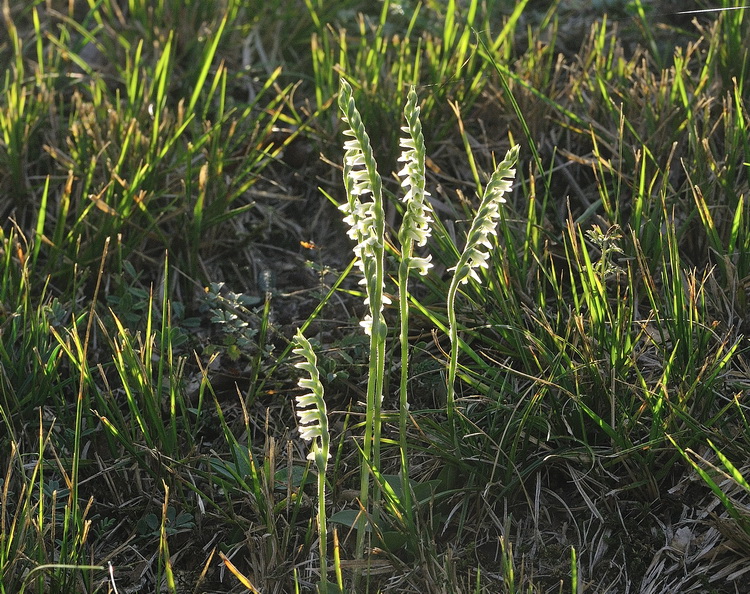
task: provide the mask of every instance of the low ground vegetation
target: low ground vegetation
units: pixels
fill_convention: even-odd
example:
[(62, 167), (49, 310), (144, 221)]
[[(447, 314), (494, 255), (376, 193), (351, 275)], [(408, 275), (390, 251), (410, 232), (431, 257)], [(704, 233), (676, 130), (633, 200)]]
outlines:
[(163, 592), (742, 592), (750, 590), (750, 455), (748, 331), (750, 327), (750, 168), (748, 19), (740, 1), (695, 8), (666, 0), (429, 2), (347, 0), (56, 2), (2, 2), (0, 126), (0, 592)]

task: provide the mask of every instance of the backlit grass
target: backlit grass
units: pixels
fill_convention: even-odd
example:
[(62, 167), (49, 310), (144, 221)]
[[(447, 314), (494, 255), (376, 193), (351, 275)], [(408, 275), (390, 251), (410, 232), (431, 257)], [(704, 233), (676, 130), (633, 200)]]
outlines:
[[(397, 592), (740, 591), (750, 545), (748, 521), (750, 257), (747, 16), (742, 2), (725, 1), (694, 15), (675, 2), (330, 2), (326, 0), (103, 2), (4, 2), (0, 30), (0, 585), (0, 592)], [(472, 222), (502, 158), (518, 143), (516, 174), (480, 243), (482, 262), (459, 284), (455, 268), (472, 248)], [(377, 236), (358, 236), (337, 206), (370, 192), (378, 195)], [(356, 124), (368, 133), (367, 188), (347, 128)], [(425, 212), (401, 198), (425, 197)]]

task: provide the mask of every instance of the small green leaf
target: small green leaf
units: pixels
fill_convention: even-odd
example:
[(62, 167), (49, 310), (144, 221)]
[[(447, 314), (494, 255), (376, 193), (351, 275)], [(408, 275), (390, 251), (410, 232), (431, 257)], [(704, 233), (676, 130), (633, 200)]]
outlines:
[(279, 470), (275, 473), (276, 488), (280, 490), (286, 490), (289, 483), (294, 488), (298, 488), (302, 485), (306, 472), (305, 466), (295, 465), (291, 467), (291, 471), (287, 468)]
[(392, 553), (404, 548), (408, 541), (408, 537), (404, 532), (396, 531), (384, 531), (380, 540), (380, 544), (383, 549)]
[[(347, 509), (334, 513), (329, 519), (330, 522), (344, 525), (348, 527), (353, 527), (356, 523), (360, 512), (356, 510), (350, 509)], [(369, 525), (367, 528), (368, 532), (370, 530)]]

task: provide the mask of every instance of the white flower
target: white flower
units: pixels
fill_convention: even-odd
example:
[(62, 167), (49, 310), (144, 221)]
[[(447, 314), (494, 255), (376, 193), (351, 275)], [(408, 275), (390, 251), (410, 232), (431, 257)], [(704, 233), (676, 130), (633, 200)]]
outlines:
[(472, 223), (464, 250), (457, 264), (449, 270), (455, 270), (455, 280), (465, 285), (470, 277), (479, 282), (480, 278), (476, 272), (477, 267), (489, 268), (489, 251), (493, 246), (490, 237), (495, 235), (497, 223), (500, 217), (500, 204), (505, 203), (504, 194), (511, 190), (515, 171), (513, 167), (517, 159), (519, 147), (516, 145), (508, 151), (504, 160), (496, 169), (485, 189), (481, 204)]
[(316, 452), (321, 451), (326, 458), (330, 458), (326, 403), (323, 397), (323, 387), (320, 381), (316, 356), (309, 342), (298, 329), (294, 339), (296, 346), (293, 351), (297, 356), (302, 356), (303, 360), (295, 364), (296, 367), (306, 372), (309, 377), (301, 377), (298, 381), (299, 387), (310, 391), (304, 394), (296, 396), (296, 410), (299, 422), (299, 428), (300, 438), (313, 443), (307, 458), (312, 461), (316, 461)]
[[(363, 274), (362, 284), (366, 287), (366, 304), (370, 305), (370, 314), (361, 324), (367, 333), (371, 334), (373, 326), (372, 316), (381, 314), (384, 304), (391, 302), (382, 295), (384, 279), (384, 230), (385, 226), (382, 193), (382, 183), (372, 151), (371, 144), (354, 101), (350, 85), (342, 79), (339, 100), (339, 106), (343, 114), (343, 119), (348, 127), (343, 133), (350, 138), (343, 143), (345, 149), (343, 175), (347, 196), (347, 202), (339, 207), (345, 214), (344, 220), (349, 227), (348, 235), (355, 243), (354, 252), (356, 265)], [(367, 202), (361, 199), (369, 194)], [(372, 301), (379, 305), (373, 308)], [(378, 325), (384, 324), (381, 317)]]
[(363, 320), (360, 321), (359, 325), (362, 326), (366, 335), (371, 336), (372, 334), (373, 319), (371, 314), (366, 314)]
[(409, 264), (410, 268), (417, 269), (419, 274), (423, 276), (427, 274), (430, 267), (432, 267), (431, 258), (431, 254), (426, 257), (409, 257)]
[(407, 104), (403, 110), (408, 125), (401, 128), (405, 135), (399, 141), (403, 150), (398, 160), (406, 164), (397, 174), (402, 179), (401, 186), (407, 190), (402, 199), (407, 204), (399, 234), (399, 240), (403, 248), (403, 256), (411, 267), (418, 268), (423, 276), (431, 265), (428, 258), (411, 258), (412, 242), (416, 242), (418, 246), (424, 246), (429, 238), (432, 219), (425, 201), (429, 194), (425, 190), (425, 149), (421, 123), (419, 119), (420, 108), (417, 103), (416, 93), (412, 87), (409, 93)]
[[(400, 233), (402, 234), (401, 241), (405, 239), (415, 241), (418, 246), (424, 246), (430, 235), (430, 224), (433, 220), (426, 208), (424, 202), (413, 197), (407, 205)], [(423, 196), (428, 195), (424, 191)]]

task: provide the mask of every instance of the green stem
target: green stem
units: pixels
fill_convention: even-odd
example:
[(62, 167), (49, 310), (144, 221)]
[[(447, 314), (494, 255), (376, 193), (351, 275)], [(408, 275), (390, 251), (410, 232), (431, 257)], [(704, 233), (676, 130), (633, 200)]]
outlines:
[[(385, 275), (385, 216), (382, 199), (382, 194), (379, 190), (375, 196), (377, 215), (377, 228), (378, 246), (375, 251), (376, 257), (376, 269), (377, 273), (374, 293), (377, 298), (377, 302), (373, 304), (373, 334), (376, 338), (377, 353), (377, 368), (374, 404), (374, 432), (373, 455), (374, 468), (380, 471), (381, 420), (381, 409), (384, 392), (385, 358), (387, 334), (387, 326), (381, 312), (383, 297), (383, 290)], [(376, 482), (373, 497), (373, 525), (378, 525), (380, 494), (380, 487)]]
[(446, 391), (446, 410), (448, 422), (448, 426), (452, 439), (456, 440), (455, 413), (455, 383), (457, 371), (458, 350), (458, 332), (455, 308), (455, 301), (459, 283), (458, 279), (456, 274), (453, 278), (447, 294), (447, 311), (449, 330), (449, 337), (451, 346)]
[[(385, 356), (385, 343), (387, 328), (380, 312), (382, 300), (382, 290), (384, 265), (382, 246), (375, 254), (375, 281), (370, 296), (370, 311), (372, 318), (369, 371), (367, 394), (365, 436), (362, 450), (363, 454), (363, 463), (361, 468), (360, 501), (364, 511), (371, 514), (372, 524), (377, 524), (380, 492), (376, 484), (373, 494), (372, 506), (370, 506), (370, 468), (379, 469), (380, 463), (381, 404), (383, 396), (383, 383)], [(358, 559), (363, 556), (366, 524), (365, 514), (361, 514), (357, 524), (358, 533), (357, 546)]]
[(370, 338), (370, 355), (368, 371), (368, 380), (364, 439), (362, 447), (362, 462), (360, 470), (360, 500), (361, 510), (357, 522), (357, 535), (356, 558), (361, 560), (364, 555), (364, 549), (367, 519), (366, 515), (369, 510), (369, 466), (371, 462), (373, 431), (374, 407), (370, 406), (373, 399), (372, 395), (375, 389), (374, 378), (377, 372), (378, 362), (373, 355), (376, 349), (375, 344), (376, 339), (374, 330), (376, 325), (373, 323), (373, 332)]
[[(384, 335), (387, 329), (384, 323), (380, 322), (377, 330), (379, 338), (376, 343), (377, 350), (376, 355), (378, 369), (376, 379), (375, 397), (373, 403), (373, 451), (372, 460), (374, 469), (381, 471), (380, 462), (380, 458), (382, 423), (381, 412), (383, 395), (386, 339)], [(372, 519), (373, 525), (377, 526), (379, 523), (379, 507), (381, 496), (380, 484), (375, 480), (373, 494)], [(375, 327), (373, 327), (373, 334), (375, 334)]]
[(327, 528), (325, 508), (325, 476), (326, 472), (325, 463), (325, 457), (327, 457), (327, 450), (322, 453), (316, 452), (316, 457), (318, 469), (318, 505), (319, 543), (320, 561), (321, 579), (319, 587), (320, 594), (327, 594), (328, 588), (328, 582), (327, 575), (328, 571), (327, 556)]
[(399, 392), (400, 396), (399, 415), (399, 441), (403, 505), (405, 509), (409, 526), (413, 526), (413, 515), (407, 453), (408, 394), (407, 389), (409, 356), (408, 333), (409, 310), (408, 295), (409, 258), (411, 254), (412, 242), (410, 241), (402, 247), (403, 251), (398, 273), (400, 325), (401, 369)]

